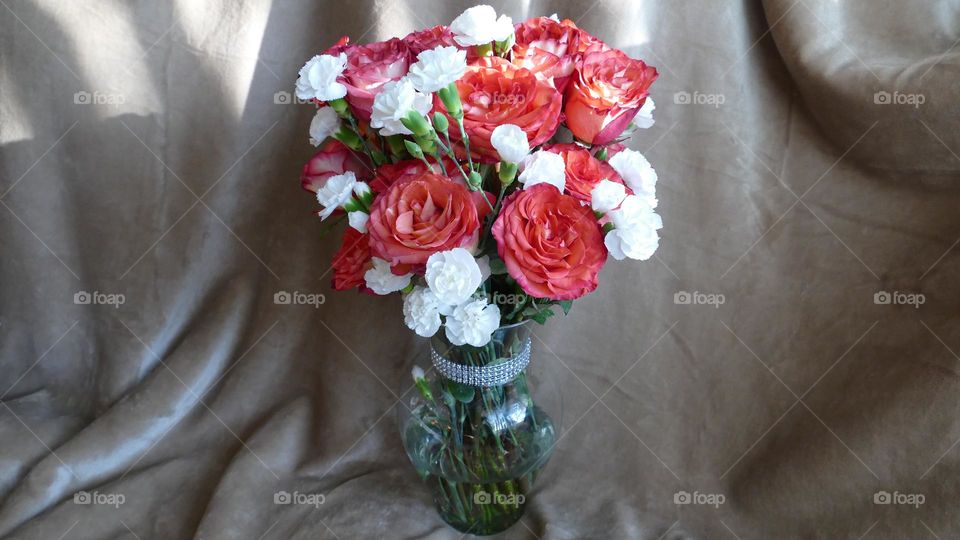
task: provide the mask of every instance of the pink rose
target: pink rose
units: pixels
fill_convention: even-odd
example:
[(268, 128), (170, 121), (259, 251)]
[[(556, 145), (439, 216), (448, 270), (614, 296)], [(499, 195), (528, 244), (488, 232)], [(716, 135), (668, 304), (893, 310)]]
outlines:
[(348, 171), (354, 172), (358, 179), (366, 179), (370, 177), (370, 168), (365, 164), (348, 148), (337, 140), (331, 140), (320, 149), (305, 165), (301, 177), (301, 185), (305, 190), (315, 193), (322, 187), (331, 176), (342, 174)]
[(336, 55), (342, 52), (347, 54), (347, 67), (338, 81), (347, 87), (347, 101), (356, 115), (364, 121), (369, 121), (375, 96), (381, 91), (383, 85), (389, 82), (398, 80), (407, 74), (409, 66), (414, 60), (414, 56), (406, 42), (397, 38), (365, 45), (348, 45), (348, 38), (342, 38), (338, 44), (328, 50), (326, 54)]
[[(516, 125), (524, 131), (531, 147), (542, 144), (552, 137), (559, 124), (563, 96), (545, 79), (539, 77), (527, 69), (518, 67), (500, 57), (486, 57), (468, 65), (466, 72), (456, 83), (463, 106), (464, 116), (464, 127), (470, 141), (472, 158), (484, 162), (491, 163), (499, 161), (499, 155), (490, 142), (493, 130), (501, 124), (508, 123)], [(459, 158), (466, 156), (458, 129), (451, 129), (450, 134)], [(435, 98), (435, 110), (446, 111), (438, 95)], [(450, 125), (456, 125), (451, 117)]]
[(475, 247), (478, 241), (482, 214), (478, 210), (479, 203), (464, 183), (430, 172), (404, 174), (375, 199), (371, 209), (368, 227), (372, 255), (391, 263), (395, 267), (400, 266), (400, 273), (421, 268), (433, 253), (460, 247), (471, 249)]
[(657, 70), (641, 61), (632, 59), (620, 50), (604, 50), (598, 45), (585, 52), (582, 62), (567, 89), (565, 106), (566, 124), (573, 134), (580, 140), (593, 145), (602, 145), (615, 140), (626, 128), (639, 111), (647, 96), (649, 87), (658, 76)]
[(515, 31), (516, 41), (511, 52), (511, 58), (514, 64), (543, 75), (552, 81), (555, 87), (562, 93), (565, 89), (580, 57), (581, 36), (585, 33), (578, 29), (574, 23), (568, 20), (560, 22), (546, 17), (538, 17), (517, 25)]
[(589, 204), (591, 200), (591, 190), (604, 179), (618, 183), (625, 184), (620, 175), (606, 162), (596, 159), (587, 149), (575, 144), (555, 144), (543, 147), (543, 150), (559, 154), (564, 158), (566, 176), (565, 191), (572, 196), (579, 200)]
[(460, 48), (453, 39), (453, 34), (447, 26), (440, 25), (420, 31), (413, 32), (402, 39), (408, 46), (415, 58), (421, 52), (443, 46), (453, 46)]
[(554, 186), (543, 183), (512, 193), (504, 202), (503, 208), (493, 225), (492, 232), (497, 241), (498, 252), (510, 276), (514, 278), (524, 291), (534, 297), (558, 300), (570, 300), (578, 298), (596, 289), (598, 274), (607, 257), (602, 230), (589, 206), (584, 206), (574, 197), (560, 193)]
[(333, 258), (332, 264), (333, 274), (332, 286), (334, 290), (347, 290), (358, 287), (362, 290), (366, 290), (364, 274), (372, 265), (368, 234), (361, 233), (352, 227), (348, 227), (344, 232), (340, 248)]

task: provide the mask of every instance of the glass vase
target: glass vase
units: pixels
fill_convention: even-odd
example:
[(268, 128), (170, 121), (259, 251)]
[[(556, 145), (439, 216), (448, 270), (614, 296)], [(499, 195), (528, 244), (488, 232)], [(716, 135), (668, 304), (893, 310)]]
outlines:
[[(477, 535), (491, 535), (507, 529), (521, 518), (529, 501), (532, 485), (551, 457), (560, 426), (534, 401), (527, 369), (531, 350), (530, 328), (527, 322), (499, 328), (485, 347), (455, 346), (447, 340), (442, 330), (431, 339), (430, 364), (420, 365), (426, 373), (400, 412), (399, 424), (405, 449), (415, 469), (431, 490), (437, 510), (444, 521), (461, 532)], [(559, 393), (546, 394), (559, 402)]]

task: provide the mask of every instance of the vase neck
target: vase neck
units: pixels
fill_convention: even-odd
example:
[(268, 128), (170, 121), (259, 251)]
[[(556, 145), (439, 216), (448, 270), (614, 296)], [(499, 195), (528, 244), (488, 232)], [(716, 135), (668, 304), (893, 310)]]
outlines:
[(507, 384), (523, 371), (529, 363), (531, 350), (531, 339), (527, 337), (525, 339), (511, 343), (490, 344), (486, 347), (462, 347), (452, 346), (439, 350), (435, 347), (431, 347), (431, 360), (440, 375), (450, 380), (471, 386), (488, 387)]

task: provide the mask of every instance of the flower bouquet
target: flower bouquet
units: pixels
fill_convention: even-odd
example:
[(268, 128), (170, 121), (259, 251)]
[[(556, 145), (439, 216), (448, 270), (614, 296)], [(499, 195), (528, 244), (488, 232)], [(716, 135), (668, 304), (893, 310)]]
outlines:
[(310, 142), (320, 149), (304, 167), (301, 186), (317, 195), (320, 218), (348, 221), (333, 263), (333, 288), (382, 295), (401, 293), (405, 325), (431, 342), (429, 375), (420, 367), (413, 368), (416, 396), (405, 405), (400, 425), (406, 451), (418, 472), (432, 487), (440, 516), (457, 530), (489, 535), (507, 528), (521, 517), (533, 480), (546, 463), (556, 442), (558, 426), (532, 399), (526, 375), (531, 350), (530, 326), (571, 308), (572, 301), (596, 290), (599, 272), (608, 258), (648, 260), (658, 247), (661, 218), (655, 212), (657, 175), (643, 155), (622, 145), (637, 129), (653, 126), (653, 101), (647, 93), (658, 71), (556, 16), (536, 18), (517, 24), (487, 5), (469, 8), (448, 26), (439, 26), (382, 42), (352, 45), (346, 37), (302, 66), (296, 85), (296, 96), (317, 106), (310, 128)]

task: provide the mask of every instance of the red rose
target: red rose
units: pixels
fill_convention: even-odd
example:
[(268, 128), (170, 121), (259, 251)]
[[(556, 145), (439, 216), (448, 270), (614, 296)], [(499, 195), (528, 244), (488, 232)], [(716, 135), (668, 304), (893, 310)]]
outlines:
[(418, 174), (405, 174), (376, 198), (372, 206), (368, 223), (371, 251), (374, 256), (390, 262), (392, 266), (401, 265), (417, 266), (425, 264), (430, 255), (439, 251), (446, 251), (457, 247), (474, 248), (479, 237), (481, 215), (478, 211), (478, 204), (486, 204), (475, 197), (464, 184), (430, 172), (422, 172)]
[[(490, 139), (493, 130), (501, 124), (510, 123), (519, 126), (526, 134), (531, 147), (543, 144), (554, 134), (559, 123), (563, 96), (546, 80), (539, 77), (529, 70), (518, 67), (499, 57), (486, 57), (468, 66), (466, 72), (456, 83), (464, 110), (464, 126), (468, 136), (473, 158), (488, 163), (500, 161), (498, 154), (491, 144)], [(451, 128), (450, 132), (458, 157), (465, 158), (465, 153), (458, 129)], [(439, 96), (435, 94), (435, 110), (445, 111)], [(456, 126), (451, 117), (450, 124)]]
[(578, 298), (596, 289), (598, 274), (607, 257), (602, 231), (589, 206), (584, 206), (575, 198), (561, 193), (550, 184), (539, 184), (515, 192), (505, 199), (503, 209), (492, 227), (492, 233), (497, 241), (499, 255), (506, 265), (509, 275), (515, 279), (524, 291), (534, 297), (558, 300), (570, 300)]
[(339, 141), (331, 140), (318, 151), (305, 165), (301, 177), (301, 184), (304, 189), (315, 193), (322, 187), (331, 176), (342, 174), (348, 171), (354, 172), (358, 179), (370, 178), (370, 169), (348, 148)]
[(581, 64), (567, 89), (565, 106), (566, 124), (578, 139), (594, 145), (601, 145), (615, 140), (629, 124), (645, 101), (650, 86), (658, 76), (657, 70), (641, 61), (632, 59), (619, 50), (603, 50), (598, 46), (591, 48), (585, 53)]
[(564, 158), (566, 176), (565, 191), (579, 200), (587, 203), (591, 202), (591, 190), (604, 179), (623, 184), (624, 182), (618, 173), (606, 162), (598, 160), (586, 149), (575, 144), (555, 144), (542, 148), (547, 151), (559, 154)]
[(514, 64), (543, 75), (553, 81), (554, 86), (562, 93), (566, 87), (580, 57), (581, 36), (585, 33), (578, 29), (574, 23), (568, 20), (559, 22), (547, 17), (538, 17), (516, 25), (515, 34), (516, 41), (511, 52), (511, 58)]
[(333, 273), (332, 287), (336, 290), (346, 290), (358, 287), (365, 289), (364, 273), (372, 266), (369, 243), (369, 238), (367, 234), (362, 233), (349, 226), (344, 233), (339, 251), (334, 255), (332, 265)]
[(374, 98), (381, 90), (383, 85), (389, 82), (398, 80), (406, 75), (414, 57), (407, 43), (397, 38), (365, 45), (348, 45), (346, 37), (325, 53), (336, 56), (342, 52), (347, 54), (347, 67), (338, 81), (345, 85), (348, 91), (346, 98), (356, 116), (366, 121), (370, 120)]

